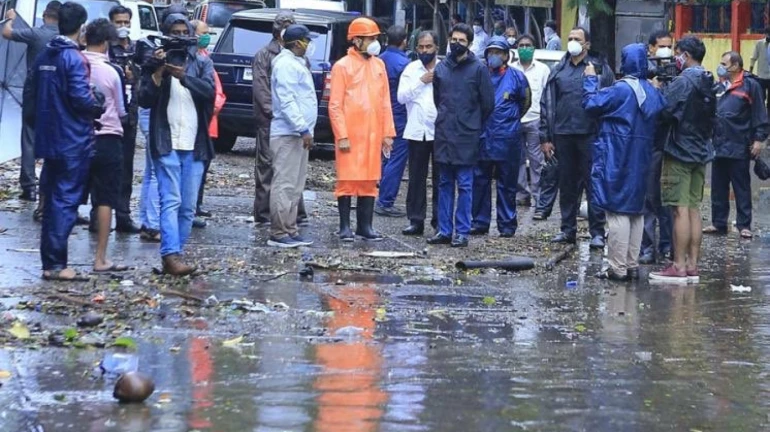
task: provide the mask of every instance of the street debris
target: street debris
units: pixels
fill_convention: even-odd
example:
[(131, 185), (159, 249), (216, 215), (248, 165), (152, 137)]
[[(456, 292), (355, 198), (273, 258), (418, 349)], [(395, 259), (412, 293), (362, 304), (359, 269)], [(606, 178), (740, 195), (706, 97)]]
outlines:
[(732, 285), (731, 283), (730, 287), (732, 292), (741, 293), (748, 293), (752, 291), (752, 289), (750, 286), (736, 285)]
[(113, 393), (113, 397), (122, 403), (139, 403), (143, 402), (152, 395), (155, 389), (154, 381), (147, 375), (137, 371), (133, 371), (122, 374), (115, 384)]
[(476, 269), (494, 268), (509, 271), (521, 271), (531, 269), (535, 267), (535, 263), (534, 259), (527, 257), (521, 257), (517, 256), (502, 260), (484, 261), (466, 260), (458, 261), (456, 264), (456, 268), (462, 271), (466, 271)]
[(411, 258), (420, 256), (414, 252), (408, 252), (386, 251), (373, 251), (371, 252), (367, 252), (360, 254), (363, 256), (378, 258)]

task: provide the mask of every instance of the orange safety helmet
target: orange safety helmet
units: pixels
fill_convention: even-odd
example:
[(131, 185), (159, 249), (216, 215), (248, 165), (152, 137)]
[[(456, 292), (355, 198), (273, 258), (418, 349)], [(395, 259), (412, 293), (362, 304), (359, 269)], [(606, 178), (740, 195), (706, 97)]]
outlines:
[(349, 41), (356, 37), (365, 37), (378, 36), (382, 33), (376, 22), (368, 18), (361, 17), (353, 20), (350, 24), (347, 37)]

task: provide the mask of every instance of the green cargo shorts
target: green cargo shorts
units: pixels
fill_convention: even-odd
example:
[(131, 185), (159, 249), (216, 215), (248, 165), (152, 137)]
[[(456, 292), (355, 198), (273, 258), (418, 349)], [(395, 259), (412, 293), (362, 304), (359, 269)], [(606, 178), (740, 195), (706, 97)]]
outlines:
[(670, 156), (666, 155), (662, 163), (661, 180), (661, 200), (663, 206), (668, 206), (694, 208), (698, 208), (702, 202), (705, 182), (705, 174), (706, 168), (704, 164), (682, 162)]

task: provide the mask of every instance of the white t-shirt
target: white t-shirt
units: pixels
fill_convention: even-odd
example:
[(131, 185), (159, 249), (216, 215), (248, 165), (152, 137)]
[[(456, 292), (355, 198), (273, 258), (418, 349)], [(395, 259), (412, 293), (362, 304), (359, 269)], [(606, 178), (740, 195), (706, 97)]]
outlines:
[(171, 135), (172, 146), (173, 150), (188, 151), (194, 150), (195, 142), (198, 130), (198, 120), (197, 111), (191, 94), (189, 90), (183, 86), (177, 78), (172, 77), (171, 82), (170, 97), (167, 112)]

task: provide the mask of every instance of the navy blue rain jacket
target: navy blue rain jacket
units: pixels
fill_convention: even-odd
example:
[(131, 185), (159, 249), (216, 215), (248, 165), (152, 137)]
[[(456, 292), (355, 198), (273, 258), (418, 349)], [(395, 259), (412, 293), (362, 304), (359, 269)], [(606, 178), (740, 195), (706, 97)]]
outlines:
[(734, 159), (750, 159), (750, 148), (753, 142), (763, 142), (768, 138), (768, 116), (763, 95), (764, 91), (759, 83), (749, 73), (744, 73), (739, 80), (730, 84), (723, 94), (718, 95), (717, 108), (717, 116), (714, 131), (714, 144), (716, 157)]
[(88, 61), (81, 53), (78, 45), (70, 39), (57, 35), (35, 61), (27, 90), (34, 103), (34, 114), (26, 120), (35, 127), (35, 157), (39, 159), (65, 159), (91, 157), (94, 153), (94, 120), (99, 118), (104, 110), (93, 94), (90, 87), (90, 67)]
[(433, 84), (433, 97), (437, 112), (435, 127), (435, 161), (438, 163), (461, 166), (476, 165), (479, 159), (481, 136), (487, 121), (494, 108), (494, 92), (486, 66), (479, 61), (474, 54), (469, 52), (467, 57), (458, 63), (454, 56), (450, 55), (435, 68)]
[[(622, 49), (622, 70), (625, 75), (624, 79), (605, 89), (598, 90), (599, 84), (597, 77), (584, 77), (582, 106), (588, 114), (599, 119), (600, 127), (593, 151), (593, 163), (591, 177), (593, 189), (593, 203), (607, 212), (634, 215), (644, 214), (647, 181), (658, 117), (667, 104), (662, 94), (646, 81), (647, 66), (646, 47), (642, 44), (631, 44)], [(633, 86), (637, 87), (646, 97), (640, 107), (640, 98)]]
[(495, 95), (495, 107), (486, 124), (486, 128), (482, 136), (482, 142), (480, 154), (480, 160), (487, 161), (503, 161), (510, 160), (512, 152), (521, 152), (520, 143), (521, 138), (520, 131), (522, 114), (528, 110), (531, 104), (531, 94), (528, 82), (524, 74), (515, 68), (506, 67), (499, 70), (490, 70), (489, 72)]
[(399, 103), (397, 99), (397, 93), (401, 75), (410, 61), (407, 55), (401, 50), (395, 47), (388, 46), (385, 51), (381, 53), (379, 57), (384, 62), (389, 83), (391, 104), (395, 129), (398, 137), (402, 137), (407, 123), (407, 113), (405, 105)]

